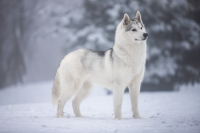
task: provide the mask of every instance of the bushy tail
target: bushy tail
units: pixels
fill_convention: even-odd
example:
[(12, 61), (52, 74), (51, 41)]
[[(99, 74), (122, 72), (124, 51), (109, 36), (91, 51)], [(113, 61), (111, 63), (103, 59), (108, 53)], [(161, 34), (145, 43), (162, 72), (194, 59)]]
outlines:
[(52, 91), (52, 101), (53, 105), (57, 105), (58, 101), (59, 98), (61, 93), (60, 87), (60, 83), (57, 72), (56, 74), (53, 86)]

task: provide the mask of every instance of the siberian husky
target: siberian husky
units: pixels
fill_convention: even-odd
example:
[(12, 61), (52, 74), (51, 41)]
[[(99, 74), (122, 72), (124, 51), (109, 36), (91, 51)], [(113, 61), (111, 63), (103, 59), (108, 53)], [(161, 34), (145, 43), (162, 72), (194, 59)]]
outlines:
[(124, 16), (122, 20), (117, 27), (115, 35), (115, 42), (112, 48), (106, 51), (95, 51), (87, 49), (80, 49), (72, 52), (65, 56), (63, 60), (62, 60), (55, 76), (52, 92), (52, 101), (54, 105), (57, 105), (57, 117), (63, 117), (63, 109), (67, 101), (75, 94), (72, 104), (74, 112), (77, 117), (82, 117), (80, 110), (80, 105), (83, 100), (89, 95), (92, 89), (94, 84), (97, 84), (107, 88), (113, 90), (113, 95), (115, 119), (122, 119), (121, 109), (122, 107), (123, 94), (126, 87), (130, 88), (129, 89), (130, 97), (132, 105), (133, 117), (136, 118), (140, 118), (138, 107), (138, 98), (140, 90), (141, 82), (142, 82), (145, 70), (146, 54), (146, 42), (148, 35), (145, 30), (145, 28), (141, 18), (140, 12), (137, 10), (135, 17), (130, 19), (128, 14), (124, 14)]

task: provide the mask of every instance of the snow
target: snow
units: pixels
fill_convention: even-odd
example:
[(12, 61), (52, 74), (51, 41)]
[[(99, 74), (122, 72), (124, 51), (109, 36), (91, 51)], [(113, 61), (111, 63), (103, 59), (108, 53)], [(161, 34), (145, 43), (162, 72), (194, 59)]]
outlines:
[(71, 104), (71, 100), (67, 102), (64, 110), (65, 114), (65, 118), (56, 118), (56, 108), (51, 103), (51, 93), (52, 81), (40, 83), (14, 86), (0, 90), (0, 132), (45, 132), (50, 133), (69, 132), (73, 132), (77, 133), (82, 132), (108, 132), (123, 133), (127, 132), (144, 133), (148, 132), (157, 133), (173, 132), (188, 133), (186, 132), (196, 133), (200, 132), (200, 93), (199, 84), (195, 87), (191, 87), (182, 86), (181, 91), (171, 92), (141, 92), (139, 100), (139, 109), (142, 119), (136, 119), (132, 118), (131, 104), (128, 92), (124, 96), (122, 111), (123, 119), (118, 121), (114, 119), (112, 95), (106, 95), (106, 91), (99, 87), (95, 87), (91, 95), (82, 103), (81, 108), (82, 113), (85, 117), (81, 118), (75, 117)]

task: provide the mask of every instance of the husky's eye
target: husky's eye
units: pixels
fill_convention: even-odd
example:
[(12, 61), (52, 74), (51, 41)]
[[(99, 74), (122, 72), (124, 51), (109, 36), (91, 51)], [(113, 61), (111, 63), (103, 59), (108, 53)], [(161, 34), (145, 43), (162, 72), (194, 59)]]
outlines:
[(133, 32), (134, 30), (134, 32), (138, 30), (134, 29), (132, 29)]
[(142, 31), (142, 26), (141, 29)]

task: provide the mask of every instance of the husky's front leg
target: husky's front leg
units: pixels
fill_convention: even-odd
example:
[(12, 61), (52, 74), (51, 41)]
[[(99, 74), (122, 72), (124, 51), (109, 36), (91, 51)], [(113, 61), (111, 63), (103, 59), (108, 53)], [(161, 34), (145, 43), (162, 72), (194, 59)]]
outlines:
[(121, 112), (123, 97), (124, 89), (122, 88), (116, 88), (114, 89), (113, 89), (114, 103), (114, 109), (115, 115), (115, 119), (117, 119), (121, 120), (122, 118)]
[(129, 91), (132, 105), (133, 117), (137, 119), (141, 118), (139, 114), (138, 107), (138, 100), (140, 89), (140, 83), (134, 83), (129, 87)]
[(145, 68), (145, 66), (143, 66), (139, 74), (140, 75), (138, 75), (135, 77), (134, 78), (130, 83), (128, 86), (131, 100), (132, 105), (133, 117), (137, 119), (141, 118), (139, 114), (138, 107), (138, 99), (140, 91), (140, 88), (144, 74)]

